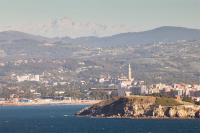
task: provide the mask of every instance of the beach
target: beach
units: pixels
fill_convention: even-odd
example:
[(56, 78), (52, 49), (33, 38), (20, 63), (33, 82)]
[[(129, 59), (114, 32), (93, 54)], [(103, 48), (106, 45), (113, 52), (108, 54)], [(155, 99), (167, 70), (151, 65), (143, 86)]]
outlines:
[(29, 102), (25, 102), (11, 101), (0, 101), (0, 106), (35, 106), (39, 105), (37, 106), (42, 105), (66, 105), (64, 104), (69, 105), (92, 105), (97, 103), (101, 101), (102, 100), (53, 100), (45, 99), (42, 99), (38, 100), (34, 100)]

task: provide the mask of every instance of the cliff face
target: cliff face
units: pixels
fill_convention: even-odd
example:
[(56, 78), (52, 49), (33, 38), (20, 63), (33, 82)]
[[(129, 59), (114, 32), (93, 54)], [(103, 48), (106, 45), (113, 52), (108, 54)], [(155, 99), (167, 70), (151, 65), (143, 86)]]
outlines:
[(180, 101), (176, 101), (175, 99), (169, 98), (162, 98), (147, 96), (132, 96), (130, 97), (125, 97), (112, 100), (104, 101), (94, 105), (88, 108), (86, 108), (77, 113), (76, 115), (83, 116), (105, 117), (124, 118), (200, 118), (200, 107), (192, 104), (187, 103), (187, 104)]

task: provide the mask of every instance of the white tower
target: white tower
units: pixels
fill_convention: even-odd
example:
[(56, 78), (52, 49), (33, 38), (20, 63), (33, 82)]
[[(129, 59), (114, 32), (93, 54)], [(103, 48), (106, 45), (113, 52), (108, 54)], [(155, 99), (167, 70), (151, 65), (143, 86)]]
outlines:
[(131, 65), (129, 63), (128, 72), (128, 79), (129, 81), (133, 81), (135, 79), (133, 78), (132, 77)]

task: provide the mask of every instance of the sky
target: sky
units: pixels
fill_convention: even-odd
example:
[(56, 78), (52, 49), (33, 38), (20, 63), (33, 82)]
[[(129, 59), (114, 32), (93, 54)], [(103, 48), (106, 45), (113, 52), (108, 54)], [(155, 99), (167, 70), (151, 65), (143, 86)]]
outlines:
[(103, 24), (114, 25), (118, 25), (123, 24), (127, 26), (137, 27), (134, 29), (140, 30), (151, 29), (155, 27), (164, 26), (178, 26), (185, 27), (196, 28), (200, 29), (200, 0), (0, 0), (0, 25), (14, 25), (23, 23), (36, 22), (45, 22), (45, 21), (58, 19), (63, 17), (67, 17), (71, 18), (76, 21), (85, 22), (91, 22)]

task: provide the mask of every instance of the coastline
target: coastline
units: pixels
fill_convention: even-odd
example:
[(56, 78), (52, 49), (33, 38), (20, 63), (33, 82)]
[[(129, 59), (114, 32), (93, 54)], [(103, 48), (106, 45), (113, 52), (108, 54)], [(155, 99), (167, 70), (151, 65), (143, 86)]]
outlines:
[(101, 101), (102, 100), (75, 100), (71, 101), (67, 100), (59, 101), (60, 100), (55, 101), (57, 100), (50, 101), (40, 100), (41, 101), (25, 102), (14, 102), (6, 101), (0, 102), (0, 106), (41, 106), (56, 105), (92, 105), (97, 103)]
[(108, 117), (94, 116), (88, 116), (90, 115), (84, 116), (76, 115), (76, 117), (87, 117), (85, 118), (89, 117), (87, 118), (98, 119), (124, 119), (139, 120), (200, 120), (197, 118), (187, 117), (183, 118), (177, 117), (152, 117), (154, 116), (150, 117)]
[(147, 117), (108, 117), (94, 116), (77, 116), (80, 117), (87, 117), (91, 118), (104, 119), (125, 119), (140, 120), (198, 120), (198, 118), (193, 118), (195, 117), (191, 118), (193, 117), (181, 117), (183, 118), (179, 117), (155, 117), (151, 116)]

